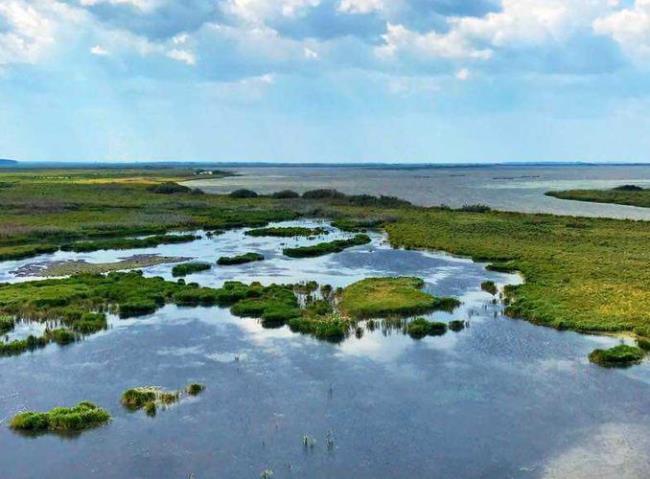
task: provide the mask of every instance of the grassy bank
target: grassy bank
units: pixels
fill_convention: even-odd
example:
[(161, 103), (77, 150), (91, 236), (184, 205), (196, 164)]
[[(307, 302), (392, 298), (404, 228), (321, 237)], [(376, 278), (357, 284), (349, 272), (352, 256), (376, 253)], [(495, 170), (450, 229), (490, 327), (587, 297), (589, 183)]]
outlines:
[(608, 190), (577, 190), (555, 191), (545, 193), (549, 196), (561, 199), (570, 200), (591, 202), (617, 204), (623, 205), (643, 207), (650, 207), (650, 189), (624, 188), (616, 188)]

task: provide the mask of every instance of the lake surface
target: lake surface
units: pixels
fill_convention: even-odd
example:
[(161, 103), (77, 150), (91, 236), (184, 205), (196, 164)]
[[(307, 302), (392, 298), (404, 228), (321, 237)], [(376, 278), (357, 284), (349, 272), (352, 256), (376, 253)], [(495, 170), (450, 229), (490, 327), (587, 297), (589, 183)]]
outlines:
[(418, 205), (433, 206), (444, 204), (454, 207), (470, 204), (482, 203), (500, 210), (585, 216), (598, 216), (650, 220), (650, 209), (626, 206), (588, 203), (556, 199), (544, 195), (546, 191), (573, 189), (606, 189), (625, 184), (634, 184), (650, 187), (650, 165), (618, 166), (607, 165), (601, 166), (491, 166), (475, 167), (381, 168), (337, 167), (254, 167), (227, 168), (243, 176), (209, 180), (197, 180), (187, 184), (215, 193), (229, 192), (239, 188), (248, 188), (263, 193), (270, 193), (284, 189), (292, 189), (299, 192), (319, 188), (334, 188), (349, 194), (367, 194), (397, 196)]
[[(418, 341), (390, 328), (365, 329), (361, 339), (353, 335), (338, 346), (291, 332), (288, 328), (264, 329), (257, 320), (233, 317), (227, 309), (166, 307), (147, 317), (125, 320), (110, 318), (111, 329), (65, 347), (54, 345), (32, 353), (0, 360), (0, 476), (10, 478), (259, 478), (263, 470), (273, 471), (273, 478), (648, 478), (650, 474), (650, 362), (625, 370), (607, 370), (588, 363), (587, 355), (593, 348), (615, 346), (619, 339), (562, 332), (503, 317), (501, 306), (479, 287), (488, 278), (500, 285), (521, 281), (517, 276), (486, 271), (484, 265), (448, 255), (391, 249), (377, 233), (371, 244), (320, 258), (290, 259), (281, 255), (281, 247), (318, 241), (248, 237), (238, 229), (210, 239), (205, 237), (192, 243), (137, 250), (53, 254), (27, 260), (0, 263), (0, 282), (22, 280), (10, 272), (27, 263), (70, 259), (104, 262), (139, 254), (194, 257), (213, 262), (218, 256), (257, 250), (268, 258), (263, 262), (231, 267), (218, 267), (186, 278), (204, 285), (219, 286), (226, 280), (292, 283), (309, 279), (339, 287), (369, 276), (412, 275), (424, 278), (429, 293), (459, 297), (464, 304), (452, 314), (439, 312), (429, 316), (438, 320), (465, 319), (469, 328)], [(22, 409), (46, 410), (58, 405), (72, 405), (87, 399), (112, 411), (113, 422), (75, 437), (48, 435), (27, 438), (6, 428), (7, 419)], [(206, 384), (205, 392), (158, 413), (156, 418), (124, 410), (119, 402), (122, 391), (133, 386), (154, 385), (175, 390), (193, 381)], [(145, 275), (171, 277), (171, 264), (145, 268)], [(302, 446), (305, 434), (316, 439), (313, 449)], [(325, 446), (328, 435), (334, 442), (331, 451)]]

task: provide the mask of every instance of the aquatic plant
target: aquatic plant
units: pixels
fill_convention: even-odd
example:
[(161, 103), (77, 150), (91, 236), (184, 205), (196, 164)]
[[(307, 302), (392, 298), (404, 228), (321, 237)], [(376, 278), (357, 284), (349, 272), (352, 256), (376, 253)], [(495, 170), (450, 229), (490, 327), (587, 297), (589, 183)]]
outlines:
[(10, 427), (16, 430), (28, 432), (56, 432), (79, 431), (100, 426), (108, 422), (111, 418), (110, 414), (105, 410), (90, 402), (80, 402), (78, 405), (71, 408), (58, 407), (46, 412), (25, 412), (18, 414), (11, 419), (10, 423)]
[(220, 257), (217, 262), (218, 265), (237, 265), (264, 260), (264, 256), (262, 254), (251, 252), (245, 254), (234, 256), (229, 257), (225, 256)]
[(330, 342), (337, 343), (343, 340), (349, 332), (351, 325), (350, 321), (346, 320), (335, 314), (324, 316), (294, 318), (288, 321), (287, 323), (292, 331), (313, 336), (318, 339)]
[(638, 338), (637, 341), (637, 346), (645, 351), (650, 351), (650, 339), (644, 338)]
[(282, 253), (290, 257), (297, 258), (314, 257), (339, 252), (352, 247), (367, 244), (371, 242), (370, 237), (364, 234), (359, 234), (352, 238), (344, 240), (336, 240), (329, 242), (324, 242), (313, 245), (293, 248), (285, 248)]
[(589, 354), (589, 360), (594, 363), (604, 367), (628, 367), (632, 365), (640, 363), (645, 355), (645, 352), (640, 348), (622, 344), (606, 350), (600, 349), (596, 349)]
[(92, 334), (107, 328), (107, 324), (106, 315), (103, 313), (89, 313), (82, 313), (81, 318), (68, 322), (70, 328), (74, 331), (83, 334)]
[(29, 335), (26, 339), (15, 340), (7, 343), (0, 342), (0, 356), (9, 356), (21, 354), (27, 351), (33, 351), (37, 349), (44, 348), (50, 341), (45, 337), (37, 337), (33, 335)]
[(194, 273), (204, 271), (211, 269), (211, 265), (209, 263), (199, 262), (191, 262), (175, 265), (172, 270), (172, 275), (175, 277), (185, 276)]
[(148, 403), (157, 401), (158, 389), (153, 387), (136, 387), (138, 388), (127, 389), (122, 395), (121, 402), (123, 406), (129, 409), (135, 410), (143, 408)]
[(153, 401), (146, 402), (143, 408), (145, 412), (148, 416), (153, 417), (157, 414), (157, 407), (156, 402), (152, 400)]
[(12, 330), (15, 326), (15, 321), (13, 317), (7, 316), (0, 316), (0, 335), (4, 335)]
[(76, 337), (74, 333), (68, 329), (62, 328), (56, 328), (58, 329), (46, 330), (45, 335), (45, 340), (52, 341), (62, 346), (69, 344), (76, 341)]
[(248, 236), (259, 237), (297, 237), (302, 236), (304, 237), (317, 236), (330, 233), (325, 228), (319, 227), (312, 228), (304, 227), (268, 227), (266, 228), (259, 228), (246, 231), (244, 234)]
[(483, 281), (481, 284), (481, 289), (486, 292), (491, 293), (489, 294), (495, 295), (498, 293), (498, 289), (496, 285), (493, 281)]
[(448, 323), (448, 327), (450, 331), (457, 332), (462, 331), (466, 326), (465, 321), (461, 320), (453, 320)]
[(377, 318), (396, 315), (401, 316), (406, 316), (433, 311), (438, 309), (451, 310), (460, 305), (459, 301), (453, 298), (437, 298), (421, 290), (425, 284), (420, 278), (404, 277), (388, 278), (368, 278), (352, 284), (343, 289), (338, 306), (343, 313), (355, 319)]
[(426, 336), (435, 336), (444, 335), (447, 330), (447, 324), (440, 322), (433, 322), (429, 321), (424, 318), (416, 318), (408, 323), (406, 331), (413, 339), (420, 339)]
[(190, 396), (195, 396), (199, 394), (203, 391), (204, 391), (205, 387), (203, 384), (194, 383), (187, 385), (186, 390), (187, 394), (192, 395)]
[(199, 236), (188, 234), (182, 235), (158, 235), (140, 239), (136, 238), (116, 238), (100, 240), (76, 242), (62, 245), (60, 249), (64, 251), (83, 252), (88, 252), (111, 249), (116, 250), (146, 248), (155, 247), (164, 244), (178, 244), (191, 242), (201, 238)]

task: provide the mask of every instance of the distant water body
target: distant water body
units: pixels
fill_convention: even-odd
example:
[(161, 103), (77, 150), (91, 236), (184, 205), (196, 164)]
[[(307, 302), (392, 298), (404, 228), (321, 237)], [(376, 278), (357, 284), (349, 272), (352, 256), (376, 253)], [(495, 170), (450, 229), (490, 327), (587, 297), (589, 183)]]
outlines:
[(650, 165), (569, 165), (539, 166), (490, 165), (486, 166), (384, 168), (342, 167), (237, 167), (228, 169), (242, 176), (194, 181), (193, 185), (213, 193), (224, 193), (240, 188), (249, 188), (261, 193), (269, 193), (289, 188), (300, 192), (317, 188), (334, 188), (348, 194), (365, 194), (397, 196), (418, 205), (431, 206), (444, 204), (454, 207), (470, 204), (483, 203), (500, 210), (583, 216), (609, 217), (650, 220), (650, 209), (616, 205), (600, 204), (563, 200), (545, 196), (545, 192), (552, 190), (581, 189), (606, 189), (629, 183), (650, 187)]

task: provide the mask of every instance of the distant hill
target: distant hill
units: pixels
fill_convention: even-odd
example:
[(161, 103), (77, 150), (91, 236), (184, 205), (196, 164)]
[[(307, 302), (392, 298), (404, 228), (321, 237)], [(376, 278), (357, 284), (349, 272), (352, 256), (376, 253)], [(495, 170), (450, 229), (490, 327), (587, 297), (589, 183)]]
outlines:
[(0, 167), (16, 166), (18, 163), (17, 161), (8, 159), (0, 159)]

